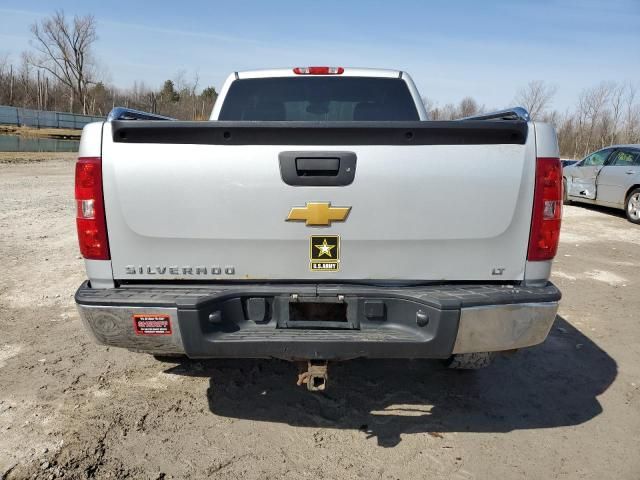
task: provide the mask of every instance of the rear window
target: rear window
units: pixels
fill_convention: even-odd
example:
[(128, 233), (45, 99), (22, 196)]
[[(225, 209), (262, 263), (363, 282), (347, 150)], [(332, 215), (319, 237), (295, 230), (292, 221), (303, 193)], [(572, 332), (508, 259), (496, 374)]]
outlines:
[(406, 83), (398, 78), (342, 77), (290, 77), (245, 79), (233, 81), (222, 106), (218, 120), (244, 121), (412, 121), (419, 120), (418, 113)]

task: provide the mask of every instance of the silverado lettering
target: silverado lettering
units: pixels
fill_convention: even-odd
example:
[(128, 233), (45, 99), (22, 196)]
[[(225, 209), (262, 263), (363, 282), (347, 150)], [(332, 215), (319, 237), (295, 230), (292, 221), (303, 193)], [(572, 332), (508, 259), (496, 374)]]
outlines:
[(182, 275), (221, 275), (223, 270), (219, 267), (215, 267), (197, 266), (193, 267), (187, 266), (182, 267), (174, 266), (141, 266), (127, 265), (124, 272), (128, 275), (163, 275), (167, 274), (175, 276)]

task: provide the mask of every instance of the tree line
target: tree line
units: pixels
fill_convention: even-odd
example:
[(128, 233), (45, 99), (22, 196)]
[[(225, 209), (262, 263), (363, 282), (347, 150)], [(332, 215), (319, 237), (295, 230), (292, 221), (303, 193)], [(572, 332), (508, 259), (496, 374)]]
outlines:
[(17, 66), (9, 63), (6, 57), (0, 59), (0, 105), (6, 105), (40, 110), (72, 112), (105, 117), (114, 106), (122, 106), (187, 120), (207, 120), (218, 95), (214, 87), (198, 88), (198, 76), (194, 75), (193, 79), (188, 80), (183, 72), (177, 73), (173, 79), (166, 80), (160, 89), (151, 88), (143, 82), (135, 82), (131, 88), (123, 89), (98, 81), (88, 87), (80, 105), (70, 88), (61, 82), (46, 75), (26, 62), (22, 62)]
[(61, 10), (51, 16), (31, 25), (31, 48), (22, 54), (18, 63), (11, 62), (8, 54), (0, 58), (0, 104), (43, 110), (56, 110), (100, 116), (106, 115), (114, 106), (124, 106), (183, 119), (198, 120), (207, 118), (217, 97), (216, 89), (211, 86), (201, 88), (197, 74), (187, 81), (185, 72), (180, 72), (171, 79), (166, 80), (160, 89), (151, 88), (143, 83), (136, 82), (130, 89), (117, 88), (99, 79), (103, 76), (93, 54), (93, 47), (98, 38), (95, 18), (91, 16), (76, 16), (69, 20)]
[[(163, 82), (162, 88), (152, 88), (140, 82), (127, 89), (117, 88), (100, 80), (102, 75), (93, 53), (93, 47), (98, 38), (94, 16), (76, 16), (69, 20), (61, 10), (31, 26), (31, 49), (23, 53), (18, 64), (11, 63), (8, 56), (0, 57), (0, 104), (45, 110), (57, 110), (101, 116), (105, 115), (115, 106), (123, 106), (188, 120), (207, 119), (218, 95), (214, 87), (201, 88), (198, 75), (188, 80), (184, 71)], [(581, 158), (591, 151), (611, 144), (640, 143), (640, 97), (637, 84), (629, 83), (603, 82), (582, 91), (575, 106), (563, 112), (551, 108), (557, 88), (542, 81), (533, 81), (518, 91), (510, 104), (526, 107), (533, 120), (551, 122), (557, 129), (561, 156), (569, 158)], [(423, 98), (425, 106), (432, 120), (452, 120), (481, 113), (489, 110), (470, 97), (466, 97), (456, 104), (451, 103), (440, 106), (432, 99)]]
[[(558, 139), (561, 156), (565, 158), (582, 158), (590, 152), (609, 145), (640, 143), (640, 97), (637, 83), (602, 82), (581, 92), (576, 106), (563, 112), (557, 111), (551, 107), (557, 88), (542, 81), (530, 81), (527, 86), (519, 89), (510, 106), (521, 106), (527, 109), (532, 119), (553, 124), (558, 132)], [(431, 120), (451, 120), (470, 116), (497, 109), (488, 109), (470, 97), (465, 97), (457, 104), (445, 104), (442, 108), (429, 98), (422, 98)]]

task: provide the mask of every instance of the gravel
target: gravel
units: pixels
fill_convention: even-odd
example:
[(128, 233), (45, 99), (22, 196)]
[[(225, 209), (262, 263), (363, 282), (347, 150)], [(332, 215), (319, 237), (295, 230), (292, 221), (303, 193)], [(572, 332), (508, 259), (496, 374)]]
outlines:
[(565, 294), (555, 325), (546, 343), (497, 360), (490, 368), (473, 372), (455, 372), (429, 361), (356, 360), (331, 366), (330, 390), (314, 395), (295, 385), (296, 369), (286, 362), (265, 360), (160, 362), (152, 357), (93, 344), (84, 330), (73, 305), (73, 293), (85, 276), (75, 239), (72, 156), (31, 160), (24, 155), (0, 164), (0, 419), (0, 478), (128, 479), (237, 478), (243, 479), (428, 478), (474, 479), (493, 478), (517, 479), (590, 478), (636, 479), (640, 477), (640, 329), (637, 322), (640, 309), (640, 227), (630, 224), (616, 211), (573, 206), (566, 207), (561, 244), (552, 278)]

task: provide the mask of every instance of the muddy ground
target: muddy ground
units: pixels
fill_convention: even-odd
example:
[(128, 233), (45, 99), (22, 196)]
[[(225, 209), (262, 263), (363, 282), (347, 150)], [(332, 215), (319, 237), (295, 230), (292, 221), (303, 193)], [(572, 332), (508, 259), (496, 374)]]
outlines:
[(552, 278), (565, 294), (555, 326), (545, 344), (497, 361), (490, 369), (470, 373), (445, 371), (436, 361), (352, 361), (332, 367), (330, 390), (325, 394), (310, 394), (294, 384), (295, 368), (280, 361), (227, 361), (162, 363), (151, 357), (95, 345), (84, 332), (73, 304), (73, 292), (84, 278), (83, 264), (76, 247), (71, 160), (49, 159), (42, 162), (0, 163), (0, 478), (45, 478), (166, 479), (170, 478), (315, 479), (355, 478), (548, 479), (553, 478), (640, 479), (640, 230), (615, 211), (582, 207), (566, 207), (561, 246)]

